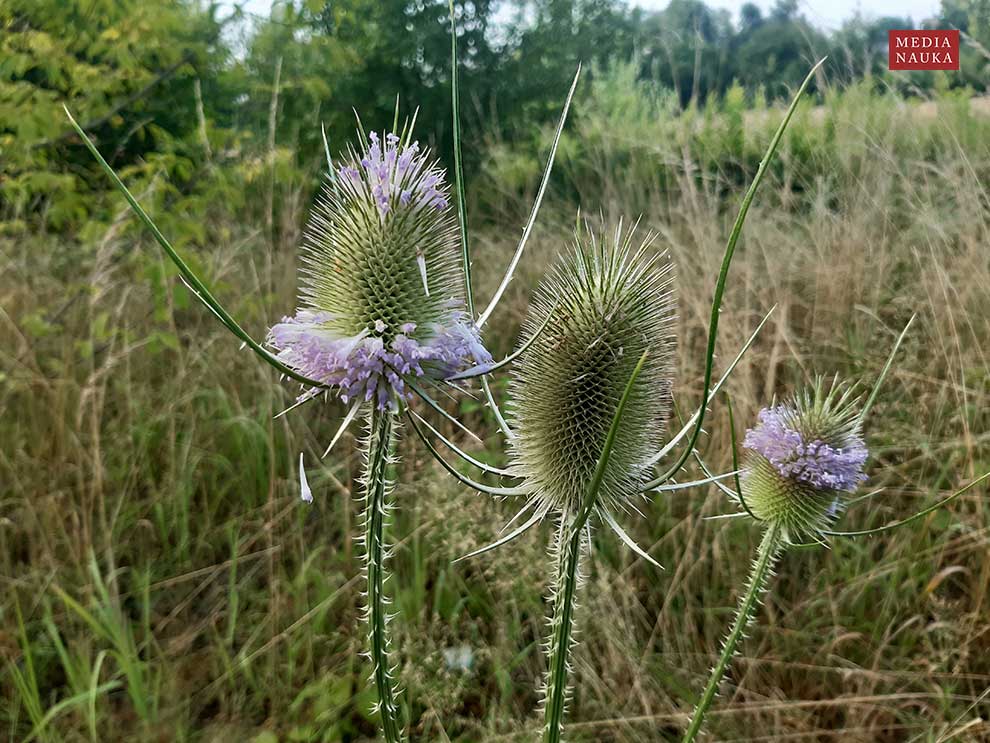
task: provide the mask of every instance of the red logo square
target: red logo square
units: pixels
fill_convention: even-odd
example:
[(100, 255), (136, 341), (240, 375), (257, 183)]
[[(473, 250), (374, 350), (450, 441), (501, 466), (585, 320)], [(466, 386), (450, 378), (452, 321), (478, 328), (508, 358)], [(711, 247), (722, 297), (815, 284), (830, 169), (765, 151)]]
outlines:
[(959, 70), (959, 60), (960, 38), (958, 30), (888, 30), (889, 56), (889, 70)]

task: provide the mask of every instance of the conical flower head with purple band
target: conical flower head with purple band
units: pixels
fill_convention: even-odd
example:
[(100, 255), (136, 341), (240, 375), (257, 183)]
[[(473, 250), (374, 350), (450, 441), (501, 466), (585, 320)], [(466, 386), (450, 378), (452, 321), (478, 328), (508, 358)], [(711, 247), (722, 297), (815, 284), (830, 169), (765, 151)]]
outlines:
[[(409, 383), (422, 378), (439, 381), (463, 369), (492, 362), (472, 319), (465, 310), (457, 229), (443, 170), (416, 144), (393, 134), (371, 133), (358, 151), (350, 148), (343, 162), (334, 166), (312, 211), (304, 240), (300, 310), (271, 328), (268, 338), (280, 361), (305, 376), (333, 389), (345, 403), (369, 402), (381, 410), (397, 410), (400, 401), (410, 399)], [(316, 395), (321, 389), (312, 387), (300, 396), (300, 400)]]
[(863, 468), (869, 453), (862, 438), (859, 411), (851, 388), (838, 383), (828, 386), (819, 378), (813, 388), (795, 396), (792, 400), (763, 409), (759, 414), (757, 426), (747, 431), (744, 441), (746, 452), (741, 480), (742, 493), (747, 507), (757, 518), (780, 526), (787, 538), (799, 538), (803, 535), (814, 535), (829, 525), (842, 505), (842, 497), (856, 490), (867, 478)]

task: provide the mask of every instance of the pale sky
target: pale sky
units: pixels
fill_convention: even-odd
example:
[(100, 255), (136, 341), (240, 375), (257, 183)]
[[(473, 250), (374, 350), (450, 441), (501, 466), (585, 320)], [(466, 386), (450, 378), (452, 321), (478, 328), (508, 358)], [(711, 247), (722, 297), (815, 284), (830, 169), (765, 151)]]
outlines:
[[(862, 16), (875, 18), (885, 16), (910, 17), (916, 25), (922, 20), (935, 16), (938, 12), (941, 4), (939, 0), (799, 0), (799, 12), (811, 22), (823, 28), (832, 29), (839, 27), (843, 21), (854, 15), (858, 11)], [(704, 0), (709, 6), (726, 9), (732, 13), (734, 19), (738, 20), (739, 10), (748, 0)], [(662, 9), (669, 4), (669, 0), (634, 0), (630, 4), (649, 9)], [(774, 5), (773, 0), (753, 0), (765, 13)]]
[[(940, 7), (940, 0), (799, 0), (800, 11), (809, 21), (823, 28), (834, 29), (858, 11), (865, 16), (874, 18), (884, 16), (910, 17), (916, 25), (921, 21), (936, 15)], [(739, 10), (748, 0), (704, 0), (708, 5), (729, 10), (737, 21)], [(273, 0), (244, 0), (243, 5), (246, 10), (261, 15), (267, 16)], [(669, 0), (627, 0), (628, 4), (649, 9), (662, 9), (668, 5)], [(774, 5), (774, 0), (753, 0), (765, 13)], [(233, 5), (234, 1), (228, 0), (224, 5)]]

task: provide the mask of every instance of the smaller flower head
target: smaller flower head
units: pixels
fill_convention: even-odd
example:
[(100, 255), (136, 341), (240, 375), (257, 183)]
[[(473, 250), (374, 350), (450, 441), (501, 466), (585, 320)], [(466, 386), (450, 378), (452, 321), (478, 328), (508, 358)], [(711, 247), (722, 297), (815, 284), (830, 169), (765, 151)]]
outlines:
[[(305, 376), (332, 388), (344, 402), (365, 401), (381, 409), (397, 409), (399, 402), (410, 398), (409, 382), (420, 378), (443, 379), (467, 367), (490, 363), (492, 358), (482, 345), (477, 328), (464, 309), (463, 291), (458, 274), (460, 258), (455, 223), (448, 201), (444, 173), (415, 142), (406, 141), (394, 134), (371, 133), (358, 153), (351, 149), (344, 163), (336, 166), (313, 210), (303, 246), (301, 309), (272, 327), (267, 342), (276, 349), (279, 360)], [(320, 387), (304, 392), (300, 400), (317, 395)]]
[(760, 410), (757, 427), (747, 431), (744, 442), (747, 452), (741, 484), (746, 504), (759, 519), (782, 526), (787, 535), (813, 534), (825, 527), (838, 512), (843, 494), (854, 492), (866, 479), (863, 468), (869, 453), (861, 436), (858, 410), (850, 388), (836, 383), (827, 389), (820, 378), (812, 390), (796, 396), (792, 401)]

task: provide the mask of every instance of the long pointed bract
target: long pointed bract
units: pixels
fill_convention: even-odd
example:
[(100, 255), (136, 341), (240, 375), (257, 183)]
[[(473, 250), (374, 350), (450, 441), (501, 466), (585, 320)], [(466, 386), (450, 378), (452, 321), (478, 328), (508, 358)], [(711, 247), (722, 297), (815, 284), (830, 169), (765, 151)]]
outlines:
[(702, 431), (707, 405), (711, 395), (710, 388), (721, 306), (729, 271), (738, 239), (741, 233), (751, 203), (800, 100), (807, 87), (818, 69), (825, 62), (824, 57), (810, 71), (800, 86), (770, 143), (753, 180), (744, 197), (726, 245), (720, 270), (714, 291), (709, 326), (702, 399), (698, 409), (699, 413), (696, 424), (686, 449), (678, 460), (663, 476), (658, 479), (662, 482), (676, 474), (687, 461), (696, 442)]
[(535, 332), (533, 332), (527, 340), (523, 342), (517, 350), (507, 356), (502, 360), (493, 364), (478, 365), (447, 378), (447, 381), (455, 381), (475, 377), (488, 375), (509, 365), (527, 351), (534, 341), (538, 339), (548, 325), (553, 315), (549, 312), (547, 316)]
[(241, 327), (215, 298), (206, 286), (188, 266), (106, 161), (92, 142), (72, 116), (67, 107), (63, 107), (71, 125), (102, 168), (125, 198), (132, 209), (178, 269), (182, 277), (195, 291), (199, 299), (213, 311), (227, 329), (248, 346), (263, 360), (281, 373), (299, 382), (314, 387), (324, 387), (323, 383), (300, 374), (281, 362), (270, 352), (258, 343)]
[(581, 71), (581, 65), (579, 64), (563, 108), (553, 140), (547, 162), (532, 210), (519, 243), (500, 284), (486, 308), (479, 317), (477, 323), (479, 328), (483, 327), (500, 300), (510, 282), (523, 253), (539, 212), (549, 180), (561, 136)]
[(526, 495), (529, 491), (525, 487), (507, 488), (489, 486), (478, 482), (462, 474), (458, 471), (444, 459), (430, 442), (411, 415), (407, 415), (407, 419), (415, 432), (434, 459), (450, 474), (460, 482), (479, 492), (498, 497)]
[(856, 531), (846, 531), (842, 532), (823, 529), (821, 533), (831, 536), (851, 537), (866, 536), (896, 529), (920, 519), (946, 505), (977, 485), (990, 478), (990, 471), (978, 478), (945, 498), (905, 519), (896, 522), (872, 529)]
[(534, 526), (539, 523), (544, 515), (536, 511), (528, 520), (511, 532), (496, 541), (462, 556), (452, 561), (455, 563), (489, 552), (517, 538)]
[(642, 548), (623, 530), (610, 513), (603, 511), (602, 516), (603, 520), (619, 538), (619, 539), (635, 553), (659, 569), (663, 569), (662, 565), (649, 555), (647, 551)]
[[(776, 309), (775, 304), (766, 314), (740, 349), (719, 380), (711, 389), (709, 393), (710, 399), (720, 389), (753, 343), (765, 324)], [(653, 465), (657, 463), (673, 449), (688, 433), (696, 423), (701, 412), (700, 407), (683, 426), (677, 434), (671, 438), (663, 448), (649, 460), (649, 464)], [(663, 482), (660, 477), (643, 487), (655, 486)]]
[(510, 471), (488, 465), (475, 458), (455, 445), (451, 440), (446, 437), (424, 418), (414, 411), (410, 411), (413, 416), (443, 443), (464, 461), (487, 473), (502, 477), (516, 477)]
[(875, 401), (880, 389), (888, 374), (893, 364), (894, 359), (917, 315), (912, 315), (898, 337), (891, 351), (885, 364), (860, 412), (859, 419), (860, 423), (864, 422)]

